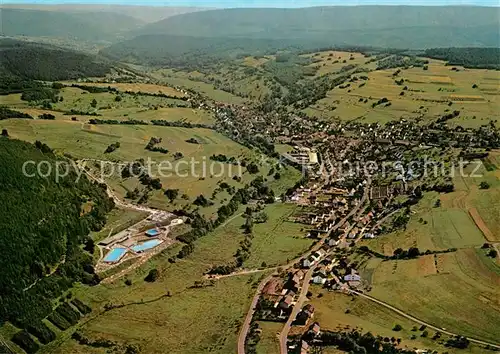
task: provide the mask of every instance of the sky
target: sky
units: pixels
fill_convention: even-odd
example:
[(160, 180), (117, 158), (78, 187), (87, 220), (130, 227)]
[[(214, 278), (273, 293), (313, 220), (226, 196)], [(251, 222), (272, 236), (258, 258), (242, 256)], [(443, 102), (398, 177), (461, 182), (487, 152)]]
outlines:
[(496, 6), (500, 6), (500, 0), (0, 0), (4, 3), (31, 4), (35, 3), (38, 4), (88, 4), (115, 4), (153, 6), (186, 6), (209, 7), (227, 8), (240, 7), (298, 7), (344, 5), (444, 5), (467, 5)]

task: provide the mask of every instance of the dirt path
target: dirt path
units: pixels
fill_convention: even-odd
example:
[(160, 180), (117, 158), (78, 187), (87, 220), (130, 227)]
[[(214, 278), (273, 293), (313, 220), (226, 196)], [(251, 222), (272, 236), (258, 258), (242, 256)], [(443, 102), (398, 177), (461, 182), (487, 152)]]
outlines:
[[(453, 337), (460, 335), (455, 333), (447, 331), (443, 329), (421, 320), (409, 314), (398, 309), (397, 308), (382, 301), (365, 294), (349, 289), (348, 292), (358, 295), (378, 304), (383, 306), (395, 312), (404, 317), (422, 325), (424, 325), (432, 329)], [(466, 337), (469, 341), (477, 344), (484, 345), (488, 345), (497, 349), (500, 349), (500, 345), (487, 342), (480, 340), (475, 339), (468, 337)]]
[(481, 230), (485, 237), (489, 242), (496, 242), (498, 241), (493, 233), (488, 227), (480, 215), (476, 208), (469, 208), (468, 211), (470, 215), (474, 221), (477, 227)]

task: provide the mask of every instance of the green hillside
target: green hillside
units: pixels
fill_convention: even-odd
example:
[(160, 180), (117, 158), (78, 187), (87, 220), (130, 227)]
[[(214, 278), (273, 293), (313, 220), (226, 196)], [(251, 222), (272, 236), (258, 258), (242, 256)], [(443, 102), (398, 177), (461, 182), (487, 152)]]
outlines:
[(110, 65), (109, 61), (99, 59), (93, 56), (38, 43), (20, 41), (9, 39), (0, 39), (0, 94), (22, 92), (25, 88), (38, 87), (41, 85), (33, 80), (41, 80), (50, 81), (74, 79), (83, 77), (96, 76), (103, 76), (110, 71)]
[(171, 17), (156, 23), (146, 25), (132, 34), (163, 34), (208, 37), (237, 37), (271, 39), (293, 39), (298, 41), (311, 40), (330, 45), (361, 45), (418, 49), (418, 48), (460, 46), (499, 46), (498, 29), (499, 8), (452, 6), (448, 7), (400, 6), (350, 6), (348, 7), (317, 7), (301, 9), (231, 9), (197, 12)]
[[(93, 274), (92, 255), (79, 247), (86, 242), (89, 231), (101, 229), (106, 220), (106, 215), (113, 207), (113, 201), (108, 198), (104, 188), (91, 182), (83, 175), (78, 181), (74, 172), (56, 182), (54, 174), (45, 179), (36, 173), (32, 178), (23, 173), (23, 164), (27, 161), (32, 161), (37, 164), (45, 160), (45, 173), (49, 164), (53, 169), (58, 159), (45, 144), (38, 143), (34, 146), (28, 143), (0, 137), (0, 201), (0, 215), (0, 269), (0, 323), (6, 320), (25, 326), (48, 315), (52, 310), (51, 300), (59, 295), (76, 281), (92, 284), (98, 282), (98, 278)], [(32, 164), (26, 171), (31, 175), (34, 169)]]
[(82, 40), (96, 41), (107, 40), (115, 40), (119, 35), (137, 28), (144, 23), (136, 18), (126, 15), (109, 12), (86, 12), (74, 13), (54, 11), (44, 11), (6, 8), (0, 8), (0, 26), (2, 35), (9, 36), (47, 37), (68, 38)]
[(321, 42), (308, 41), (284, 40), (249, 38), (206, 38), (190, 36), (150, 35), (143, 35), (130, 40), (118, 43), (102, 50), (100, 54), (113, 59), (136, 63), (145, 63), (153, 65), (159, 65), (179, 67), (198, 67), (212, 63), (216, 63), (221, 59), (229, 59), (249, 55), (273, 53), (279, 50), (298, 50), (306, 48), (313, 49), (321, 46)]

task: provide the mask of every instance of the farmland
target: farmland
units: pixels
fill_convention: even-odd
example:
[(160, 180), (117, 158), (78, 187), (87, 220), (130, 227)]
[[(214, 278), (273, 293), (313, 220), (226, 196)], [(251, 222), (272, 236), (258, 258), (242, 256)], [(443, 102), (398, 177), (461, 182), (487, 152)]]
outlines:
[[(423, 332), (418, 330), (421, 326), (412, 321), (396, 314), (382, 306), (360, 297), (355, 298), (348, 295), (322, 291), (322, 297), (316, 297), (311, 300), (311, 304), (315, 306), (316, 310), (315, 320), (321, 324), (322, 330), (332, 330), (330, 331), (357, 329), (364, 333), (368, 332), (385, 337), (394, 337), (402, 339), (400, 347), (409, 349), (418, 348), (427, 348), (440, 351), (445, 348), (438, 344), (430, 338), (434, 335), (433, 331), (429, 331), (429, 338), (422, 337)], [(472, 346), (465, 351), (467, 353), (481, 353), (482, 349), (475, 346)], [(447, 353), (460, 353), (465, 352), (457, 349), (446, 348)], [(392, 330), (396, 324), (402, 325), (402, 330), (397, 332)]]
[[(486, 256), (488, 250), (482, 249), (482, 245), (487, 242), (498, 242), (498, 193), (499, 181), (496, 168), (489, 167), (489, 171), (483, 166), (476, 170), (478, 177), (469, 177), (475, 166), (470, 165), (464, 170), (466, 177), (455, 175), (454, 179), (455, 191), (447, 194), (427, 193), (417, 206), (412, 207), (412, 215), (406, 229), (380, 236), (373, 240), (363, 241), (363, 244), (383, 254), (390, 255), (399, 247), (405, 249), (416, 247), (422, 250), (441, 250), (449, 248), (457, 248), (456, 252), (422, 256), (416, 259), (383, 261), (375, 259), (368, 260), (365, 264), (363, 274), (372, 286), (371, 295), (400, 309), (410, 312), (416, 317), (444, 328), (486, 340), (495, 340), (496, 336), (493, 329), (500, 325), (498, 314), (500, 307), (498, 281), (499, 268), (496, 260)], [(497, 163), (498, 153), (492, 151), (489, 159)], [(480, 188), (480, 184), (486, 180), (490, 187), (486, 190)], [(435, 205), (440, 199), (440, 206)], [(483, 311), (474, 311), (478, 308)]]
[[(374, 63), (365, 64), (370, 60), (359, 55), (353, 55), (354, 60), (347, 59), (347, 63), (330, 64), (325, 58), (332, 59), (329, 55), (321, 53), (320, 58), (325, 66), (320, 61), (318, 72), (322, 74), (338, 70), (344, 65), (351, 64), (366, 68), (367, 72), (354, 75), (360, 77), (365, 75), (368, 79), (356, 81), (330, 91), (325, 98), (305, 110), (306, 113), (324, 118), (371, 123), (375, 122), (384, 123), (402, 118), (409, 119), (419, 119), (428, 123), (433, 119), (443, 116), (447, 110), (459, 110), (461, 115), (447, 123), (454, 125), (460, 125), (465, 128), (476, 127), (494, 121), (498, 125), (498, 107), (500, 96), (500, 73), (495, 71), (446, 66), (442, 61), (430, 60), (426, 70), (420, 67), (369, 71), (374, 69)], [(385, 97), (391, 104), (372, 107), (373, 103)], [(346, 61), (346, 54), (334, 53), (333, 57), (339, 56)]]

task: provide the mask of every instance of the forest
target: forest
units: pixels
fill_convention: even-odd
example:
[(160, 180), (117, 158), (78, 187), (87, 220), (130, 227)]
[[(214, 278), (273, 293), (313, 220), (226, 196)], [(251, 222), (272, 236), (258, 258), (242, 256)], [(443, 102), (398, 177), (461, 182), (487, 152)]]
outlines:
[[(2, 216), (0, 220), (0, 266), (2, 270), (0, 274), (0, 323), (9, 321), (21, 328), (29, 329), (28, 326), (37, 324), (54, 310), (52, 302), (76, 282), (92, 285), (99, 283), (99, 277), (95, 274), (92, 263), (93, 255), (80, 246), (88, 242), (90, 231), (96, 231), (103, 227), (106, 221), (106, 215), (114, 206), (114, 202), (108, 197), (104, 186), (91, 182), (83, 175), (78, 178), (77, 172), (71, 166), (70, 161), (57, 157), (47, 145), (37, 141), (34, 145), (0, 136), (0, 200), (0, 212)], [(68, 167), (68, 176), (55, 178), (55, 171), (65, 172)], [(36, 166), (40, 166), (40, 173), (36, 172)], [(50, 167), (53, 173), (48, 174)]]
[(34, 80), (54, 81), (74, 79), (92, 76), (103, 76), (110, 71), (111, 63), (107, 60), (103, 60), (96, 57), (52, 46), (37, 43), (20, 41), (11, 39), (0, 39), (0, 56), (3, 58), (0, 62), (0, 94), (19, 93), (29, 89), (39, 88), (42, 84)]
[(499, 69), (500, 69), (500, 48), (436, 48), (434, 49), (429, 49), (425, 51), (425, 56), (436, 59), (446, 60), (448, 65), (459, 65), (468, 68)]

